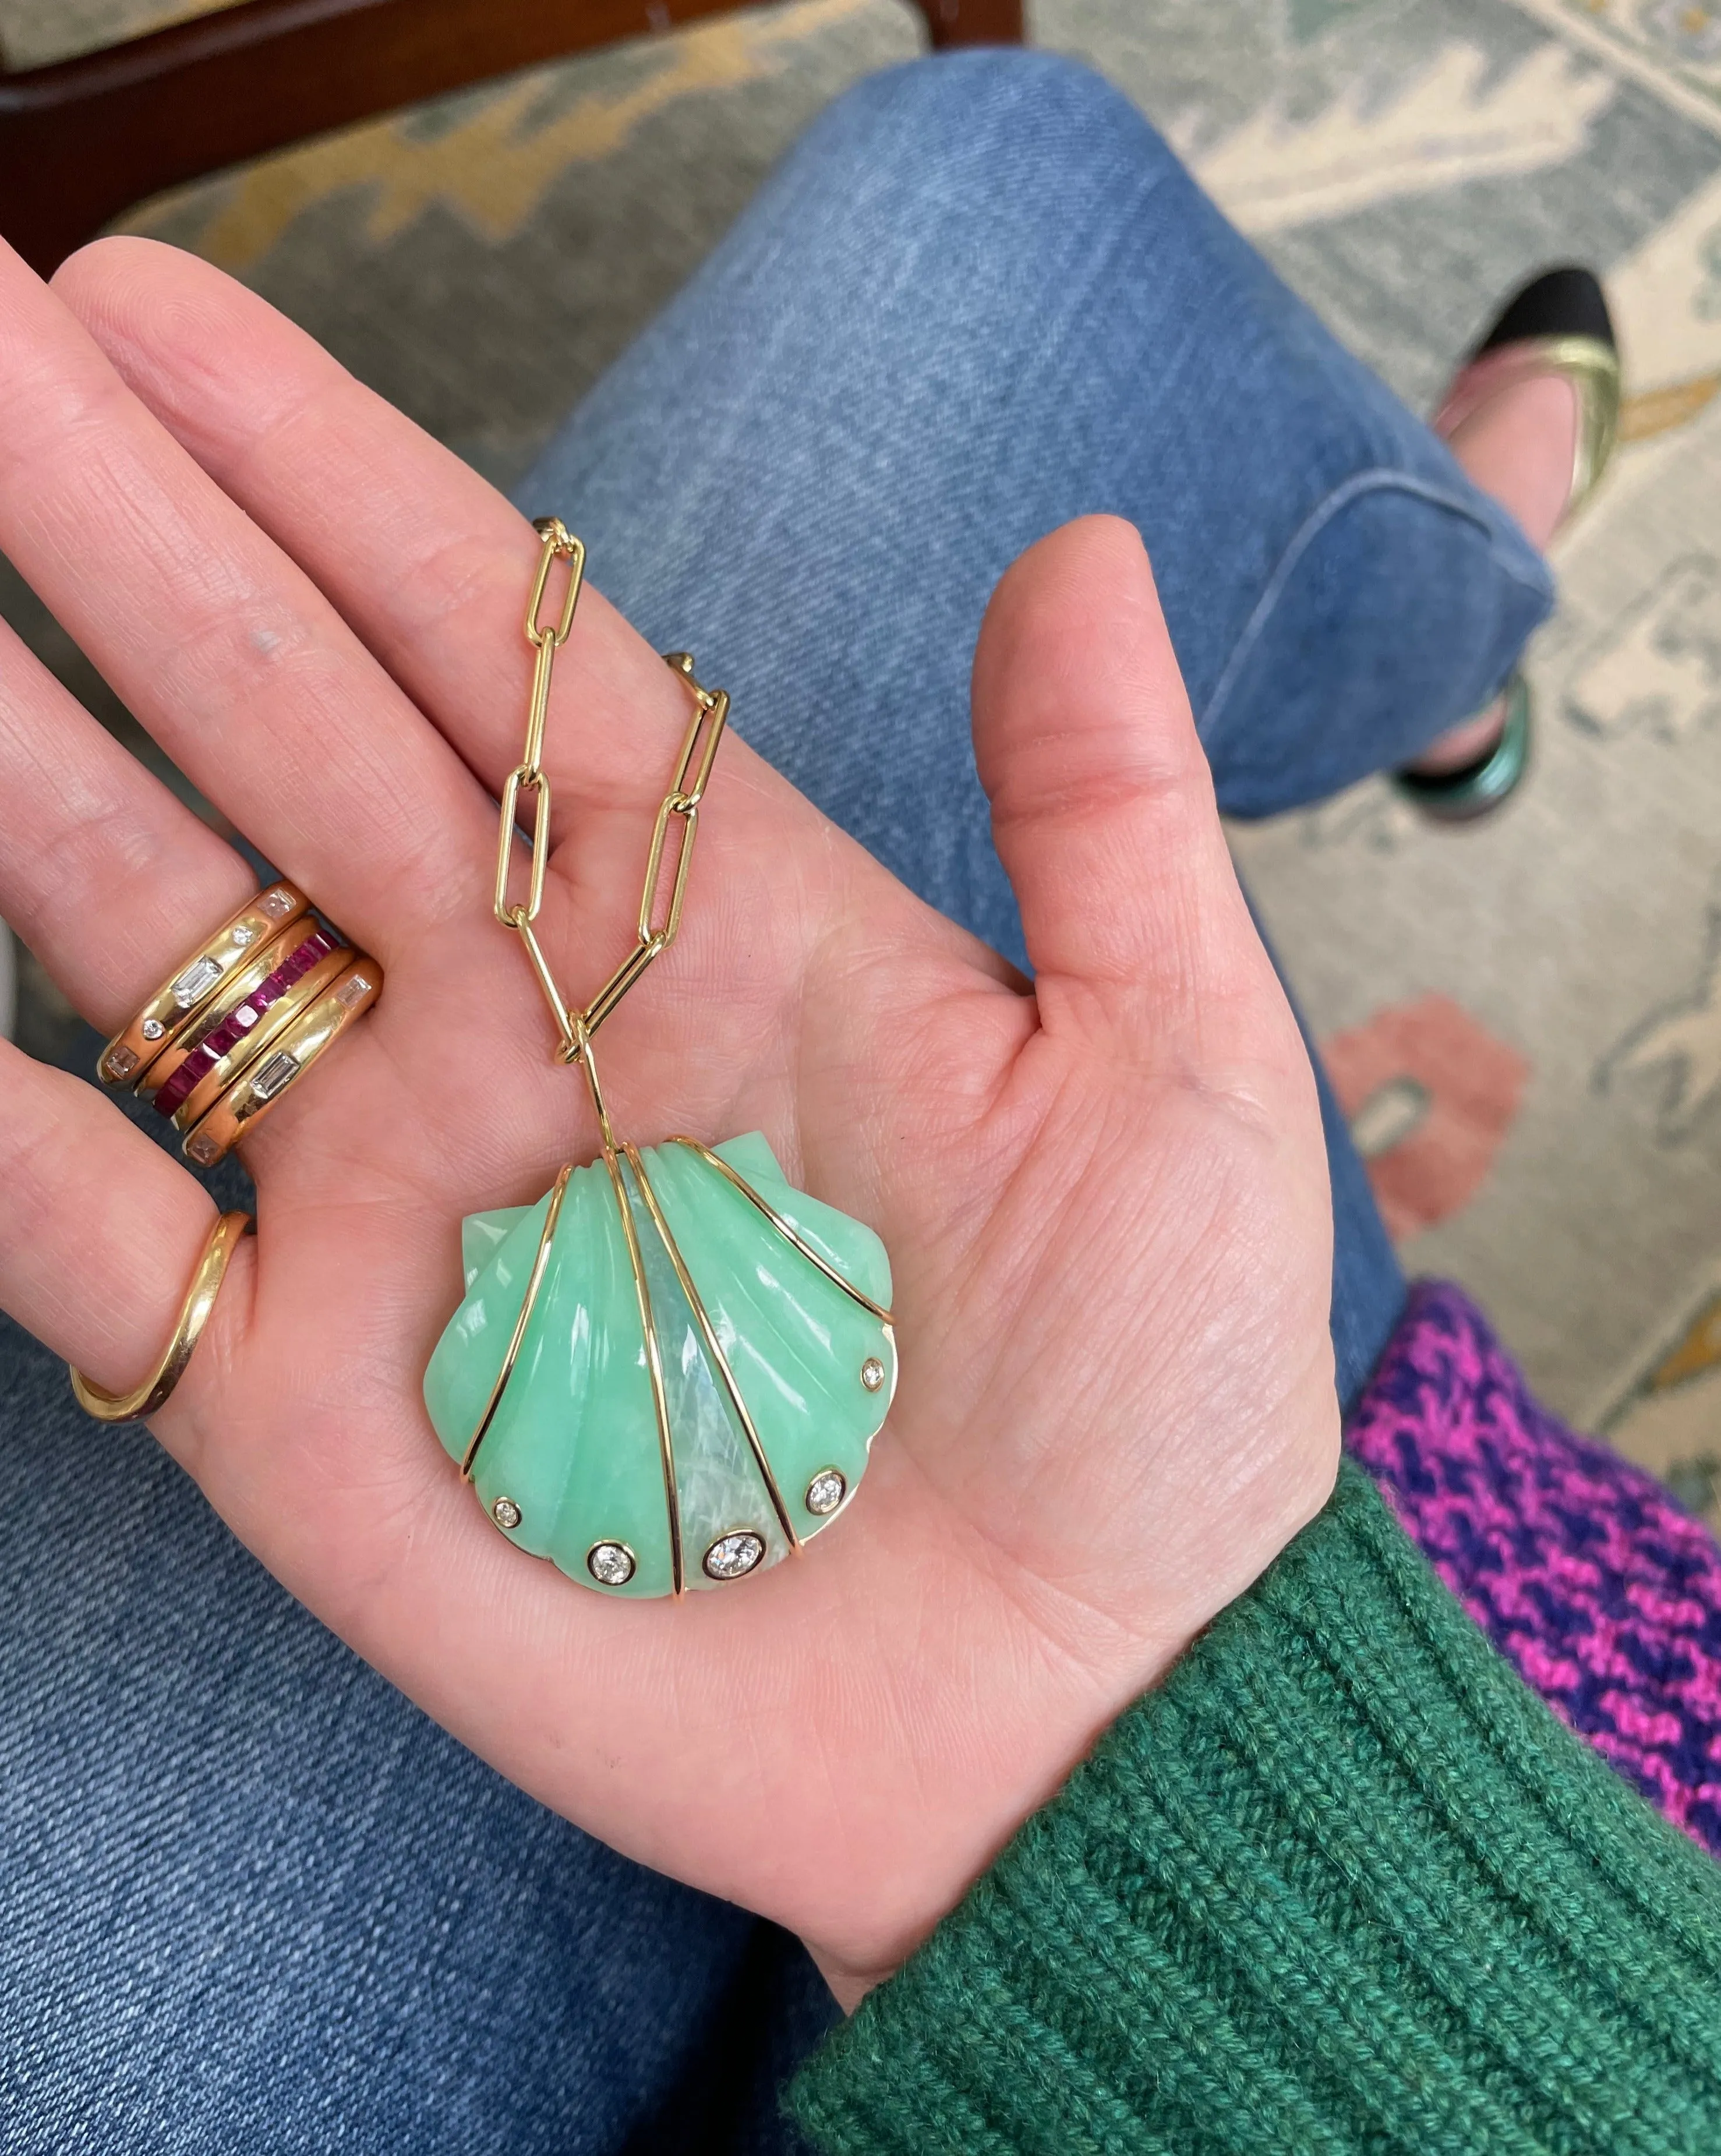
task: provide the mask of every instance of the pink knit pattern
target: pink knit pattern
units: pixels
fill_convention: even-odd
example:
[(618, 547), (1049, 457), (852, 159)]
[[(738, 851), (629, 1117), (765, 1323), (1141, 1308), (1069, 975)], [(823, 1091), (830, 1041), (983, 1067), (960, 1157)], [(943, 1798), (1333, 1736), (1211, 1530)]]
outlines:
[(1661, 1484), (1596, 1442), (1575, 1436), (1537, 1404), (1479, 1312), (1455, 1286), (1422, 1282), (1353, 1418), (1346, 1441), (1441, 1578), (1523, 1679), (1686, 1833), (1721, 1856), (1721, 1553), (1706, 1530), (1682, 1511)]

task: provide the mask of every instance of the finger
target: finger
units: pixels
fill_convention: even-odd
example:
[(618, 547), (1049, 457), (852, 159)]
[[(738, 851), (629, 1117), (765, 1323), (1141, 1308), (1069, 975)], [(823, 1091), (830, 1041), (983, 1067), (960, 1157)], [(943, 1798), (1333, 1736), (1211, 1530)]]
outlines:
[(85, 712), (9, 629), (0, 624), (0, 915), (19, 933), (80, 1013), (105, 1034), (115, 1031), (183, 952), (242, 902), (256, 881), (248, 865)]
[[(126, 1391), (147, 1375), (172, 1335), (187, 1288), (215, 1215), (208, 1194), (93, 1089), (69, 1074), (37, 1064), (11, 1044), (0, 1041), (0, 1306), (101, 1387)], [(244, 1299), (238, 1283), (224, 1288), (217, 1312)]]
[(1061, 1011), (1127, 1030), (1138, 1045), (1164, 1044), (1196, 1028), (1210, 1036), (1226, 1010), (1249, 1008), (1271, 972), (1236, 880), (1217, 814), (1211, 782), (1138, 534), (1118, 519), (1094, 516), (1063, 527), (1028, 550), (1002, 578), (983, 624), (974, 674), (974, 733), (979, 773), (991, 801), (995, 841), (1017, 896), (1044, 1018)]
[[(98, 241), (62, 264), (53, 284), (133, 390), (207, 471), (305, 569), (494, 793), (519, 759), (530, 656), (520, 625), (539, 546), (527, 521), (486, 481), (350, 374), (308, 336), (247, 289), (195, 258), (153, 242), (128, 238)], [(664, 771), (689, 715), (686, 693), (650, 648), (588, 583), (554, 689), (545, 762), (560, 801), (637, 812), (662, 794)]]
[(128, 391), (85, 330), (9, 249), (0, 249), (0, 545), (169, 756), (271, 860), (387, 960), (402, 931), (471, 906), (481, 886), (488, 812), (468, 773), (306, 578), (210, 480)]
[[(521, 607), (540, 550), (528, 524), (491, 486), (351, 376), (308, 336), (244, 287), (196, 259), (155, 243), (127, 239), (97, 242), (64, 264), (54, 282), (129, 383), (207, 470), (305, 567), (493, 793), (520, 757), (530, 668)], [(563, 887), (547, 901), (546, 947), (555, 950), (576, 917), (586, 971), (568, 987), (592, 989), (628, 947), (639, 886), (642, 823), (657, 808), (690, 710), (686, 687), (588, 582), (555, 679), (543, 759), (552, 781), (558, 838), (578, 822), (577, 843), (557, 855)], [(814, 839), (825, 870), (845, 852), (816, 810), (739, 740), (728, 741), (717, 767), (712, 814), (701, 837), (702, 879), (722, 859), (752, 894), (727, 919), (801, 915)], [(702, 906), (689, 941), (710, 934), (732, 962), (737, 934), (717, 933), (723, 916)], [(960, 939), (971, 963), (994, 978), (1012, 978), (1004, 962)], [(761, 886), (774, 875), (796, 885), (792, 906), (768, 897)], [(763, 971), (756, 929), (747, 929), (746, 946)]]

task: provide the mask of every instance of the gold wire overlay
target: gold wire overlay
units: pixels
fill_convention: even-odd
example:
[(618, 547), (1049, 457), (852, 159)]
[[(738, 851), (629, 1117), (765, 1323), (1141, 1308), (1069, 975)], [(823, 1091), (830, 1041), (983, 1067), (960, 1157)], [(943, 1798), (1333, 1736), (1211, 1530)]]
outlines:
[(203, 1017), (216, 993), (231, 977), (234, 968), (309, 911), (309, 901), (296, 887), (283, 880), (254, 894), (205, 940), (135, 1012), (125, 1028), (105, 1045), (97, 1062), (97, 1075), (105, 1084), (141, 1086), (146, 1080), (159, 1084), (153, 1066)]
[(115, 1423), (143, 1419), (163, 1406), (184, 1373), (213, 1309), (231, 1257), (243, 1235), (254, 1229), (253, 1215), (237, 1210), (223, 1214), (209, 1234), (166, 1351), (149, 1376), (129, 1393), (116, 1395), (95, 1385), (74, 1366), (70, 1370), (71, 1385), (79, 1404), (91, 1415), (102, 1422)]
[[(677, 1278), (792, 1553), (804, 1545), (731, 1366), (634, 1144), (615, 1137), (596, 1065), (592, 1035), (677, 936), (701, 803), (727, 722), (730, 698), (699, 685), (689, 653), (665, 654), (666, 663), (687, 682), (694, 703), (671, 779), (654, 823), (638, 916), (636, 945), (583, 1009), (569, 1002), (557, 983), (532, 926), (541, 907), (550, 845), (550, 791), (540, 762), (554, 659), (571, 630), (583, 575), (585, 548), (557, 518), (536, 521), (542, 551), (523, 625), (534, 656), (524, 754), (502, 789), (493, 906), (496, 920), (518, 935), (557, 1029), (559, 1060), (579, 1064), (586, 1078), (634, 1283), (659, 1438), (674, 1595), (685, 1592), (685, 1565), (676, 1469), (657, 1324), (623, 1166), (632, 1174), (644, 1206)], [(513, 1373), (548, 1265), (572, 1165), (563, 1167), (552, 1190), (525, 1294), (500, 1371), (462, 1458), (461, 1476), (469, 1481)], [(748, 1182), (713, 1151), (690, 1137), (669, 1140), (696, 1152), (747, 1199), (783, 1239), (856, 1302), (891, 1327), (891, 1313), (851, 1285), (809, 1245)], [(516, 827), (526, 794), (533, 803), (529, 873), (524, 900), (508, 897)], [(539, 619), (556, 562), (568, 562), (568, 581), (558, 614), (547, 622)], [(666, 897), (662, 888), (672, 823), (681, 825)]]

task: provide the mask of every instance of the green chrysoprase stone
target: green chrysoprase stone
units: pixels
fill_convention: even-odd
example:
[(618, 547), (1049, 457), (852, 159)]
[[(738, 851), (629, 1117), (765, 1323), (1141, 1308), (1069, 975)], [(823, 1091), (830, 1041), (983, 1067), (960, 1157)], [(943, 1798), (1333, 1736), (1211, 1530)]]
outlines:
[[(478, 1455), (473, 1483), (487, 1511), (505, 1497), (519, 1511), (508, 1537), (596, 1591), (647, 1598), (671, 1592), (670, 1547), (660, 1447), (634, 1274), (611, 1180), (601, 1159), (571, 1175), (544, 1276), (510, 1382)], [(823, 1275), (716, 1170), (689, 1148), (669, 1143), (642, 1152), (647, 1175), (748, 1410), (797, 1534), (804, 1542), (830, 1522), (805, 1503), (814, 1476), (835, 1468), (854, 1491), (894, 1390), (896, 1355), (889, 1327)], [(687, 1589), (710, 1588), (703, 1555), (723, 1535), (751, 1530), (764, 1541), (766, 1565), (789, 1552), (768, 1491), (660, 1235), (624, 1160), (621, 1164), (651, 1299), (674, 1450)], [(548, 1196), (532, 1207), (473, 1214), (462, 1224), (465, 1296), (433, 1353), (424, 1384), (430, 1418), (447, 1452), (462, 1459), (502, 1363), (538, 1246)], [(714, 1148), (830, 1265), (874, 1302), (889, 1307), (891, 1271), (881, 1241), (865, 1225), (791, 1188), (762, 1134), (753, 1133)], [(616, 1587), (593, 1578), (588, 1554), (601, 1542), (624, 1544), (636, 1560), (633, 1578)], [(882, 1380), (869, 1388), (861, 1375), (870, 1361), (882, 1367)]]

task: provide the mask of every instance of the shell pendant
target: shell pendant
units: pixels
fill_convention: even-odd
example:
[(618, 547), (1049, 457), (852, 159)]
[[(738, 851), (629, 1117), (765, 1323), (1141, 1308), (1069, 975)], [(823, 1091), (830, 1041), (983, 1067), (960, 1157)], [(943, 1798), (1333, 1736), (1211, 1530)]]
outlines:
[(588, 1587), (606, 1594), (647, 1598), (714, 1587), (773, 1565), (831, 1523), (856, 1488), (894, 1392), (897, 1370), (887, 1254), (871, 1229), (791, 1187), (763, 1135), (755, 1132), (712, 1148), (679, 1137), (655, 1147), (610, 1147), (588, 1167), (565, 1169), (537, 1205), (471, 1214), (462, 1224), (465, 1296), (434, 1348), (424, 1379), (425, 1400), (439, 1436), (507, 1538)]

